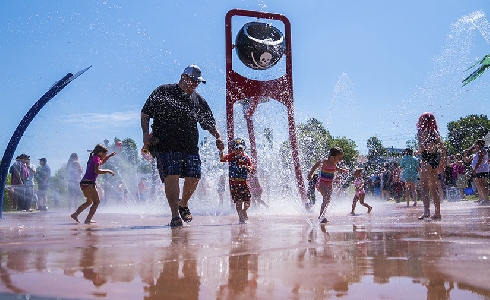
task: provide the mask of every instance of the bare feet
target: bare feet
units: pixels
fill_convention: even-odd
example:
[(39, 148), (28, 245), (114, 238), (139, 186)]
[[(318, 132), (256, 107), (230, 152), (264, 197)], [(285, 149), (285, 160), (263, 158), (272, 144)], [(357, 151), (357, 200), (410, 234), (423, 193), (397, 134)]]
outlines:
[(72, 215), (71, 213), (71, 218), (75, 220), (77, 223), (81, 223), (80, 222), (78, 219), (76, 214), (74, 212)]

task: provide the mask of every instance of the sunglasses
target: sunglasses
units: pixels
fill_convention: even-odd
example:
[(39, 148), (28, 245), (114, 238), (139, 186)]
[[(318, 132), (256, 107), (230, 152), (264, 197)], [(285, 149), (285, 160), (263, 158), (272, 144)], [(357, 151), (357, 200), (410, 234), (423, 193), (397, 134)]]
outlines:
[(201, 82), (199, 80), (188, 75), (186, 75), (187, 78), (194, 83), (200, 84), (199, 83)]

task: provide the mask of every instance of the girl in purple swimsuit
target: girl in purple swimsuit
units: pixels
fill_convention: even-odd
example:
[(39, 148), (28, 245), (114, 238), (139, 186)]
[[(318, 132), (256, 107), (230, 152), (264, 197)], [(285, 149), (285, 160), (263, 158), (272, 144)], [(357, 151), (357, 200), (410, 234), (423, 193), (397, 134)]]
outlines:
[(84, 222), (86, 224), (97, 223), (91, 219), (95, 213), (100, 202), (99, 194), (96, 188), (96, 180), (99, 174), (104, 174), (109, 173), (114, 177), (114, 173), (112, 170), (100, 168), (108, 159), (117, 154), (114, 152), (108, 155), (108, 150), (103, 144), (97, 144), (91, 153), (87, 165), (86, 172), (81, 181), (80, 182), (80, 187), (84, 195), (87, 199), (86, 202), (79, 206), (75, 213), (71, 214), (71, 218), (79, 224), (78, 215), (91, 205), (89, 212)]

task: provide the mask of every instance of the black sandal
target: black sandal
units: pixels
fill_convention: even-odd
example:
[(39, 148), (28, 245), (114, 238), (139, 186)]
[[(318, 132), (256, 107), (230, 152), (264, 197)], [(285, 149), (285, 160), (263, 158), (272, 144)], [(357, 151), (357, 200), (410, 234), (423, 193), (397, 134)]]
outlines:
[(182, 219), (179, 217), (174, 217), (169, 224), (169, 226), (174, 228), (175, 227), (182, 227), (183, 225)]
[(192, 215), (188, 207), (183, 207), (179, 206), (179, 212), (181, 217), (183, 221), (187, 222), (187, 223), (192, 221)]

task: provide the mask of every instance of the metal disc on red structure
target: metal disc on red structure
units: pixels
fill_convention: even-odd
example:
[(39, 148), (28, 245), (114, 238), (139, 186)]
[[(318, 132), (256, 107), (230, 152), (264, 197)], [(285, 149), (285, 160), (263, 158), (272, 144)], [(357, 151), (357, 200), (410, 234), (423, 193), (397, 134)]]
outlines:
[(257, 22), (251, 22), (244, 25), (237, 34), (235, 42), (235, 48), (239, 59), (248, 67), (257, 70), (265, 70), (275, 65), (281, 58), (285, 51), (285, 40), (282, 32), (273, 26), (265, 23)]

